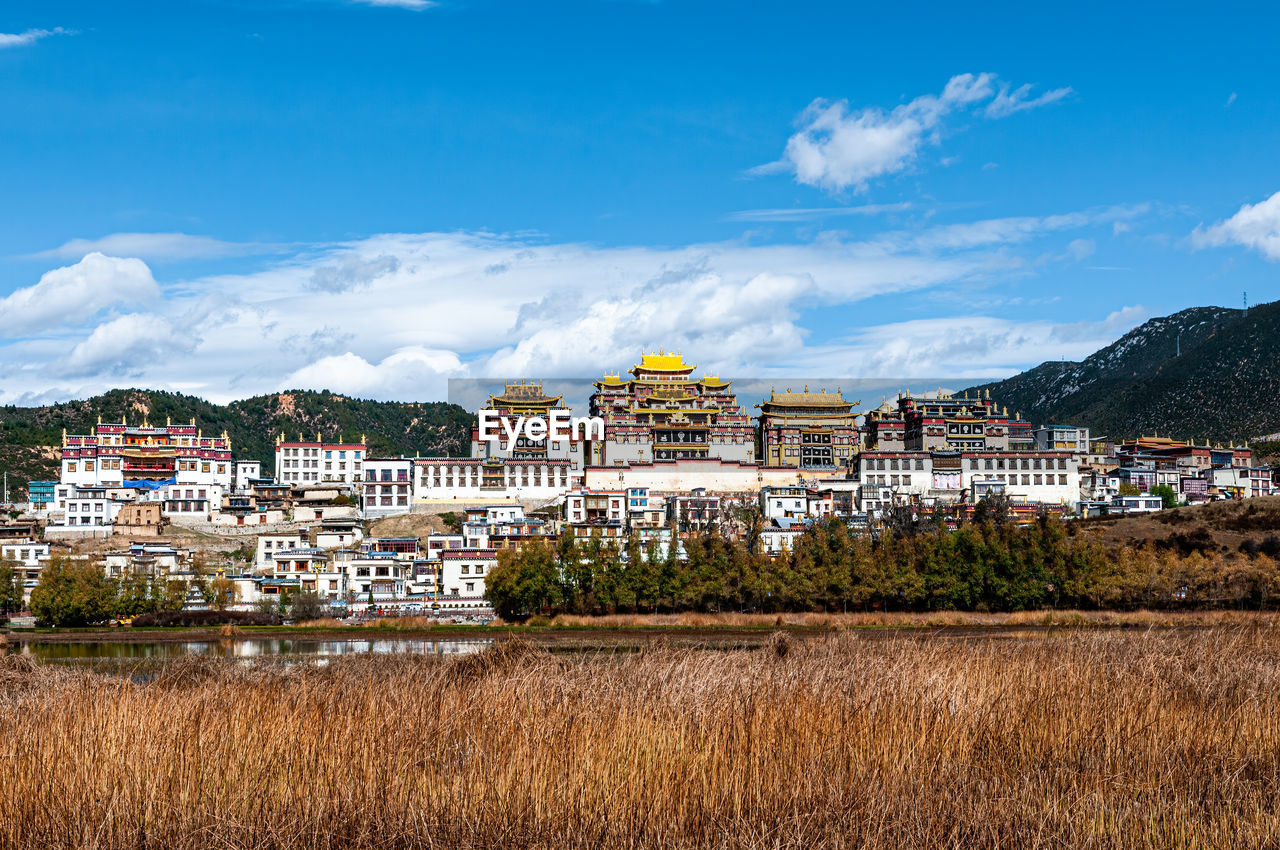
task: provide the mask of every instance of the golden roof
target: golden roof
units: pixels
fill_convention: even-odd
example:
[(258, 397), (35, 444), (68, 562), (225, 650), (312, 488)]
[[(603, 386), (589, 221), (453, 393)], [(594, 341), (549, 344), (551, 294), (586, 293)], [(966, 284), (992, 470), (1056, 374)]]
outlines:
[(848, 407), (855, 406), (859, 402), (851, 402), (844, 399), (839, 389), (834, 393), (828, 393), (824, 387), (818, 392), (810, 392), (806, 386), (803, 392), (794, 392), (789, 389), (785, 392), (771, 391), (771, 396), (765, 404), (785, 406), (810, 407)]
[(642, 352), (641, 363), (634, 367), (632, 371), (644, 370), (657, 371), (682, 372), (692, 371), (696, 366), (685, 363), (682, 356), (679, 352), (673, 353), (666, 353), (660, 349), (658, 353)]
[(527, 382), (522, 380), (520, 383), (506, 382), (502, 395), (490, 395), (490, 404), (500, 403), (529, 404), (541, 406), (546, 405), (553, 405), (561, 401), (562, 396), (553, 397), (546, 395), (541, 382)]

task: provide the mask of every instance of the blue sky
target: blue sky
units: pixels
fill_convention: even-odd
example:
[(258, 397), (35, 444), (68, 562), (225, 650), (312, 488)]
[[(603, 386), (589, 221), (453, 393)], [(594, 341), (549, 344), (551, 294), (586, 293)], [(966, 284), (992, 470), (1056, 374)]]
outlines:
[(1280, 63), (1272, 44), (1280, 16), (1263, 3), (1213, 15), (1201, 4), (1071, 6), (945, 4), (902, 11), (892, 5), (593, 1), (532, 3), (315, 0), (130, 3), (7, 0), (0, 12), (0, 349), (0, 401), (26, 403), (81, 396), (115, 385), (185, 389), (219, 401), (299, 385), (385, 398), (443, 398), (447, 379), (480, 375), (587, 376), (629, 366), (642, 346), (680, 348), (706, 368), (729, 375), (1004, 375), (1054, 357), (1081, 358), (1148, 317), (1200, 304), (1275, 300), (1280, 245)]

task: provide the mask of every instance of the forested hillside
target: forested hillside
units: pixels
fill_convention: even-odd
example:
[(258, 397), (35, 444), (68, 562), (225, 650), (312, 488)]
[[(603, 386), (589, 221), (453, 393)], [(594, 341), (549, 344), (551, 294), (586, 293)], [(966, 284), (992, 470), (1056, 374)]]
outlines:
[(341, 436), (351, 439), (367, 438), (370, 456), (412, 454), (463, 456), (469, 453), (472, 415), (459, 406), (443, 402), (410, 403), (373, 401), (311, 391), (291, 391), (249, 398), (221, 406), (193, 396), (168, 392), (131, 389), (111, 391), (92, 398), (39, 407), (0, 407), (0, 470), (9, 472), (10, 498), (22, 498), (27, 480), (57, 477), (58, 454), (63, 428), (70, 433), (87, 433), (100, 420), (140, 422), (145, 418), (154, 424), (195, 420), (205, 433), (229, 433), (235, 458), (262, 460), (265, 469), (272, 469), (274, 437), (283, 431), (291, 439), (300, 433), (313, 440), (318, 432), (327, 440)]

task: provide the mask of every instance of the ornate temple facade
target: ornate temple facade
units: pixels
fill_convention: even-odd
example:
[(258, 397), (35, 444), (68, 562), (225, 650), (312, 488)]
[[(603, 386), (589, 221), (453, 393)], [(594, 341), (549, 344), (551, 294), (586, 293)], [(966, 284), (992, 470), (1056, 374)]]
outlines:
[(61, 454), (61, 484), (83, 487), (108, 487), (138, 485), (144, 482), (174, 482), (184, 484), (230, 486), (232, 474), (231, 446), (228, 435), (206, 436), (193, 420), (188, 424), (151, 425), (145, 418), (141, 424), (129, 425), (127, 419), (119, 423), (98, 423), (90, 435), (63, 435)]
[(758, 405), (760, 461), (766, 466), (832, 471), (846, 467), (858, 451), (860, 433), (853, 410), (857, 403), (845, 400), (839, 390), (829, 394), (824, 387), (818, 392), (810, 392), (807, 385), (802, 392), (772, 390), (770, 398)]
[(737, 400), (730, 383), (714, 376), (692, 377), (696, 366), (686, 363), (679, 353), (643, 353), (640, 363), (633, 367), (628, 376), (606, 375), (596, 383), (590, 402), (590, 413), (605, 420), (605, 439), (592, 441), (587, 459), (588, 466), (624, 466), (635, 463), (712, 459), (750, 463), (755, 461), (755, 436), (751, 419)]
[(981, 395), (956, 397), (940, 389), (937, 393), (920, 395), (900, 394), (894, 402), (885, 400), (880, 407), (868, 412), (865, 423), (867, 448), (884, 450), (981, 452), (1031, 448), (1030, 424), (1016, 416), (1011, 418), (1007, 408), (1001, 409), (991, 400), (989, 391)]
[[(581, 469), (586, 441), (573, 438), (532, 440), (522, 433), (510, 447), (505, 436), (497, 442), (479, 440), (479, 421), (472, 425), (471, 444), (471, 457), (476, 458), (507, 459), (523, 463), (538, 463), (549, 460), (568, 461), (574, 469)], [(561, 396), (551, 396), (546, 393), (541, 382), (522, 380), (518, 382), (506, 382), (502, 394), (492, 395), (482, 409), (497, 413), (501, 420), (514, 428), (519, 417), (535, 417), (548, 418), (553, 410), (569, 411)]]

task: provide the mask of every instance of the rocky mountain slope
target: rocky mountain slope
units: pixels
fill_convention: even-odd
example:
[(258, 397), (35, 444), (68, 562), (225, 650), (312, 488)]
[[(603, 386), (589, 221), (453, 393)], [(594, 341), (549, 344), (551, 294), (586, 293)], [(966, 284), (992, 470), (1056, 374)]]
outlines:
[(1181, 438), (1215, 440), (1247, 439), (1280, 430), (1280, 301), (1244, 310), (1215, 307), (1194, 308), (1151, 320), (1080, 362), (1049, 361), (1009, 379), (975, 388), (990, 391), (993, 398), (1037, 423), (1088, 425), (1096, 436), (1122, 437), (1155, 432)]

